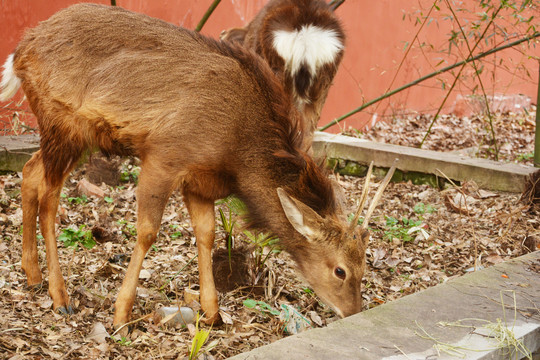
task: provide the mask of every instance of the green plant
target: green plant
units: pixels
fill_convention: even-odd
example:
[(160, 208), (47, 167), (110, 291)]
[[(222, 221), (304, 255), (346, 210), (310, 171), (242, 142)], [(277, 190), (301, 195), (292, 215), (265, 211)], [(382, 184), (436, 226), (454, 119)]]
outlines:
[(275, 316), (279, 316), (280, 312), (280, 311), (275, 309), (264, 301), (259, 301), (252, 299), (247, 299), (243, 301), (243, 305), (248, 308), (250, 309), (254, 309), (258, 308), (258, 309), (263, 315), (267, 315), (270, 314)]
[(305, 287), (301, 289), (307, 294), (310, 295), (314, 295), (314, 292), (311, 288)]
[(137, 233), (136, 227), (134, 224), (130, 223), (129, 223), (125, 220), (118, 220), (117, 223), (119, 225), (124, 225), (122, 229), (122, 233), (128, 237), (130, 236), (132, 237), (136, 237)]
[(88, 197), (85, 195), (84, 194), (79, 197), (67, 197), (67, 195), (63, 194), (61, 194), (61, 197), (66, 198), (70, 204), (75, 204), (79, 205), (82, 204), (86, 204), (88, 201)]
[(114, 201), (112, 197), (104, 197), (104, 201), (108, 203), (112, 203)]
[(171, 239), (176, 239), (183, 236), (182, 232), (178, 230), (179, 231), (174, 231), (179, 228), (179, 225), (175, 224), (171, 224), (170, 227), (174, 232), (173, 231), (170, 235)]
[(416, 214), (422, 215), (426, 213), (430, 214), (437, 211), (437, 209), (431, 205), (430, 204), (426, 205), (424, 203), (420, 202), (416, 204), (413, 209)]
[(125, 336), (123, 336), (119, 339), (115, 339), (117, 338), (111, 336), (112, 339), (118, 344), (122, 346), (130, 346), (132, 343), (132, 341), (127, 339)]
[(413, 240), (413, 237), (411, 235), (414, 231), (410, 230), (421, 229), (422, 222), (420, 220), (418, 221), (411, 220), (404, 217), (400, 220), (392, 217), (385, 216), (386, 220), (386, 229), (384, 232), (384, 238), (391, 241), (395, 238), (399, 239), (404, 242)]
[[(254, 256), (256, 273), (260, 272), (270, 255), (279, 253), (281, 250), (279, 247), (279, 239), (276, 237), (268, 234), (262, 233), (253, 233), (248, 230), (244, 230), (243, 232), (246, 236), (249, 242), (255, 245)], [(265, 254), (265, 249), (267, 247), (271, 249)]]
[(80, 225), (79, 229), (67, 228), (62, 230), (62, 233), (59, 235), (58, 240), (64, 243), (64, 246), (69, 247), (73, 247), (76, 249), (78, 248), (79, 244), (83, 246), (88, 249), (92, 248), (97, 244), (93, 238), (91, 230), (84, 230), (85, 226), (84, 224)]
[(229, 217), (227, 218), (221, 208), (219, 208), (219, 213), (223, 228), (226, 233), (226, 241), (228, 253), (230, 270), (232, 271), (232, 264), (231, 259), (232, 253), (232, 249), (234, 246), (234, 237), (233, 232), (236, 221), (232, 219), (232, 212), (229, 207)]
[[(210, 334), (210, 330), (204, 330), (199, 328), (199, 314), (197, 313), (196, 321), (195, 326), (196, 326), (195, 330), (195, 334), (193, 338), (188, 359), (193, 360), (197, 359), (201, 353), (202, 348), (208, 340)], [(217, 341), (214, 341), (206, 347), (205, 352), (210, 350), (217, 345)]]
[(517, 154), (517, 160), (520, 162), (525, 162), (530, 160), (533, 159), (534, 155), (534, 153), (530, 152), (532, 153), (529, 153)]
[(129, 164), (123, 164), (120, 173), (120, 180), (123, 182), (132, 182), (136, 184), (138, 183), (138, 179), (140, 174), (140, 167)]
[[(262, 269), (265, 263), (271, 254), (279, 253), (281, 251), (278, 245), (279, 240), (277, 237), (262, 233), (254, 233), (248, 230), (244, 230), (243, 233), (246, 237), (248, 242), (255, 245), (254, 255), (255, 265), (255, 273), (258, 274)], [(224, 229), (228, 234), (227, 242), (228, 240), (229, 257), (230, 255), (229, 239), (234, 240), (232, 236), (232, 231), (237, 221), (232, 220), (232, 214), (239, 216), (247, 215), (247, 207), (241, 200), (234, 196), (230, 196), (218, 202), (218, 204), (225, 204), (229, 210), (229, 218), (227, 218), (220, 208), (220, 216)], [(265, 248), (270, 247), (270, 251), (265, 254)]]

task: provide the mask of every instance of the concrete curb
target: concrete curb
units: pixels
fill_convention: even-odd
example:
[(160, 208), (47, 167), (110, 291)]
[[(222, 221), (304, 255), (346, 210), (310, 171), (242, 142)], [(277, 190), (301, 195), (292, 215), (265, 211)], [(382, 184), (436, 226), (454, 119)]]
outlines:
[(18, 136), (0, 136), (0, 170), (7, 171), (13, 171), (18, 172), (22, 171), (24, 164), (29, 160), (33, 153), (39, 150), (40, 144), (39, 135), (20, 135)]
[[(398, 171), (402, 175), (400, 180), (407, 181), (412, 177), (424, 183), (437, 186), (437, 179), (442, 177), (441, 172), (451, 179), (456, 181), (473, 180), (483, 189), (513, 192), (524, 192), (529, 176), (540, 169), (529, 166), (509, 163), (503, 163), (482, 159), (478, 159), (452, 153), (443, 153), (400, 146), (373, 142), (345, 136), (316, 132), (313, 146), (316, 156), (323, 155), (330, 159), (338, 159), (357, 169), (373, 160), (375, 167), (387, 169), (391, 166), (395, 158), (399, 158)], [(20, 171), (33, 152), (39, 150), (39, 135), (22, 135), (20, 136), (0, 136), (0, 170), (15, 171)], [(363, 175), (361, 168), (359, 172), (353, 175)], [(407, 176), (415, 173), (415, 176)]]
[[(454, 279), (442, 284), (335, 322), (324, 328), (313, 329), (233, 357), (234, 360), (249, 359), (383, 359), (387, 360), (450, 359), (519, 359), (524, 358), (507, 347), (500, 348), (484, 327), (488, 322), (497, 323), (498, 319), (506, 319), (506, 326), (511, 329), (517, 338), (522, 340), (526, 348), (535, 354), (540, 348), (540, 250), (492, 267)], [(427, 336), (454, 347), (454, 355), (434, 349), (436, 342)], [(450, 323), (460, 321), (476, 327), (440, 326), (440, 322)], [(514, 309), (514, 295), (517, 304)]]
[(473, 158), (453, 153), (445, 153), (380, 143), (339, 135), (335, 135), (316, 131), (313, 146), (315, 154), (324, 155), (330, 159), (341, 159), (355, 162), (367, 166), (373, 159), (375, 167), (390, 168), (395, 158), (399, 158), (398, 170), (423, 174), (432, 174), (439, 177), (443, 176), (441, 172), (453, 180), (461, 181), (474, 180), (482, 189), (512, 192), (523, 192), (529, 176), (540, 169), (529, 166), (511, 163), (503, 163), (482, 159)]

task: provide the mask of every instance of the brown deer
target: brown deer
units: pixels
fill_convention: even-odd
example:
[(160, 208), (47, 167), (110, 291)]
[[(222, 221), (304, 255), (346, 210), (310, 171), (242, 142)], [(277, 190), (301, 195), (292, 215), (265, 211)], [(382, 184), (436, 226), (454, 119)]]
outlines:
[(298, 128), (303, 121), (279, 81), (262, 59), (239, 46), (217, 41), (153, 18), (114, 7), (80, 4), (60, 11), (26, 33), (4, 66), (0, 101), (8, 99), (21, 86), (38, 121), (42, 145), (24, 167), (22, 188), (23, 236), (22, 266), (30, 286), (41, 284), (36, 237), (36, 220), (38, 215), (46, 248), (50, 292), (54, 309), (63, 313), (73, 313), (58, 260), (55, 233), (55, 217), (63, 183), (86, 149), (98, 149), (107, 154), (130, 155), (140, 157), (142, 169), (137, 190), (137, 241), (115, 305), (114, 325), (118, 328), (129, 321), (143, 259), (157, 236), (164, 208), (173, 190), (180, 189), (190, 215), (197, 241), (201, 304), (207, 323), (219, 322), (218, 297), (213, 278), (211, 255), (215, 234), (214, 201), (234, 193), (248, 206), (251, 227), (270, 231), (281, 239), (282, 245), (297, 263), (300, 272), (319, 296), (341, 316), (354, 314), (362, 309), (361, 285), (368, 232), (347, 223), (337, 208), (331, 184), (325, 172), (300, 150), (302, 138)]
[(330, 87), (343, 56), (345, 35), (341, 25), (330, 6), (323, 0), (271, 0), (255, 17), (249, 24), (242, 28), (233, 28), (222, 32), (221, 39), (242, 44), (246, 48), (252, 49), (265, 59), (277, 76), (281, 79), (287, 92), (293, 97), (295, 105), (305, 117), (304, 128), (304, 149), (311, 153), (312, 140)]

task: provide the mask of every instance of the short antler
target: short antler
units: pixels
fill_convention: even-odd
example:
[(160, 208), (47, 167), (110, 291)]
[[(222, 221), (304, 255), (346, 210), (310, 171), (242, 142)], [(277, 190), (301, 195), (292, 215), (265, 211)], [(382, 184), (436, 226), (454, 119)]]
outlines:
[(398, 159), (395, 159), (392, 166), (381, 183), (366, 213), (362, 226), (365, 230), (368, 226), (369, 220), (383, 193), (394, 173), (397, 165)]
[(370, 182), (373, 166), (373, 160), (370, 164), (368, 171), (366, 175), (365, 181), (360, 200), (360, 202), (359, 206), (351, 223), (350, 229), (353, 230), (356, 226), (361, 213), (362, 212), (365, 205), (367, 199)]

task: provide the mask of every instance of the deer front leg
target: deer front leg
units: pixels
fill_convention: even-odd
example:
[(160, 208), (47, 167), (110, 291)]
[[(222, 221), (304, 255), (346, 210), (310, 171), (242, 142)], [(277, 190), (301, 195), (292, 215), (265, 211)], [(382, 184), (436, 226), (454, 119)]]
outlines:
[(21, 190), (23, 215), (23, 228), (22, 257), (21, 266), (25, 273), (27, 278), (28, 287), (36, 287), (41, 286), (42, 276), (39, 266), (36, 236), (36, 226), (39, 204), (39, 192), (40, 184), (43, 184), (44, 177), (43, 168), (41, 161), (41, 152), (37, 151), (25, 165), (23, 169), (23, 178)]
[[(39, 210), (39, 217), (41, 232), (44, 239), (46, 250), (47, 264), (49, 272), (49, 294), (53, 301), (53, 309), (61, 313), (68, 314), (72, 314), (73, 310), (69, 303), (69, 299), (59, 262), (55, 229), (55, 222), (59, 201), (60, 194), (64, 180), (73, 166), (66, 168), (64, 174), (60, 177), (53, 179), (44, 179), (38, 174), (43, 174), (43, 168), (41, 160), (33, 172), (27, 169), (28, 180), (24, 187), (23, 202), (23, 210), (27, 212), (23, 216), (23, 265), (30, 285), (36, 284), (42, 275), (38, 276), (39, 268), (37, 262), (37, 252), (35, 234), (29, 233), (34, 230), (35, 224), (34, 214), (35, 208), (35, 204), (32, 198), (35, 194), (35, 185), (36, 179), (41, 178), (38, 188)], [(24, 229), (25, 224), (29, 224), (29, 230)]]
[(202, 309), (204, 312), (204, 322), (211, 324), (219, 324), (221, 320), (218, 310), (218, 298), (213, 276), (212, 267), (212, 249), (215, 237), (215, 224), (214, 201), (205, 199), (188, 192), (184, 192), (184, 200), (190, 215), (197, 243), (200, 290), (200, 300)]
[[(137, 225), (137, 239), (125, 277), (115, 303), (115, 310), (113, 326), (117, 329), (129, 321), (135, 299), (139, 275), (145, 255), (150, 247), (156, 240), (160, 225), (163, 212), (169, 197), (172, 191), (172, 182), (158, 169), (153, 169), (145, 168), (143, 164), (138, 186), (137, 191), (137, 202), (138, 206)], [(121, 334), (127, 334), (126, 328)]]

